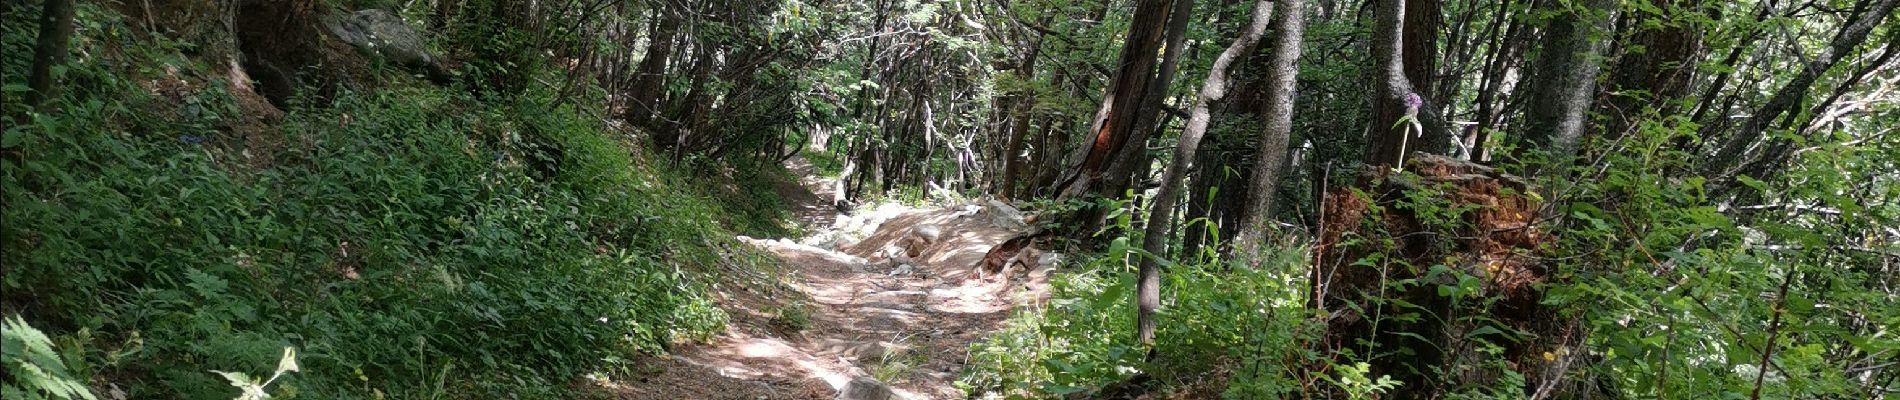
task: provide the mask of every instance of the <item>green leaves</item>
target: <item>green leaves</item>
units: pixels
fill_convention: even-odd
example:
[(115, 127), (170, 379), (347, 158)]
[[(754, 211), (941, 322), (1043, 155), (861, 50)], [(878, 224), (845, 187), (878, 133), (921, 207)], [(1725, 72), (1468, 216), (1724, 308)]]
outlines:
[(14, 379), (10, 382), (0, 383), (0, 389), (9, 399), (26, 398), (44, 399), (48, 398), (97, 400), (85, 385), (83, 377), (73, 376), (68, 370), (66, 362), (53, 348), (52, 340), (43, 333), (29, 325), (18, 315), (10, 315), (0, 325), (0, 362)]
[[(199, 146), (180, 145), (179, 132), (203, 132), (200, 121), (180, 121), (137, 93), (72, 106), (7, 129), (5, 174), (0, 174), (7, 245), (0, 255), (8, 301), (31, 301), (54, 325), (91, 328), (104, 351), (83, 354), (128, 392), (191, 398), (227, 396), (232, 378), (309, 398), (429, 397), (428, 376), (450, 365), (477, 384), (447, 386), (447, 392), (513, 395), (524, 398), (564, 398), (565, 381), (580, 373), (611, 369), (613, 362), (722, 331), (726, 317), (704, 294), (696, 267), (740, 260), (718, 247), (732, 235), (721, 220), (750, 220), (714, 198), (751, 198), (713, 191), (684, 172), (657, 167), (619, 142), (619, 134), (572, 110), (547, 110), (534, 101), (484, 103), (455, 89), (389, 88), (370, 94), (340, 93), (326, 109), (291, 109), (280, 124), (256, 133), (291, 143), (278, 149), (241, 149), (273, 164), (232, 162), (216, 133)], [(295, 380), (202, 371), (235, 371), (272, 362)], [(205, 97), (198, 101), (202, 110), (224, 110), (228, 99)], [(556, 164), (552, 174), (536, 176), (528, 162)], [(278, 350), (293, 343), (307, 355), (281, 358)], [(778, 209), (777, 204), (745, 204), (745, 208)]]
[(276, 370), (269, 379), (259, 381), (241, 372), (210, 371), (225, 378), (232, 386), (240, 388), (241, 392), (236, 400), (261, 400), (271, 397), (265, 389), (287, 372), (294, 372), (299, 370), (296, 360), (296, 352), (294, 347), (285, 347)]
[(1451, 298), (1455, 300), (1478, 294), (1482, 289), (1482, 281), (1475, 276), (1451, 269), (1443, 265), (1434, 265), (1423, 280), (1433, 282), (1438, 275), (1451, 275), (1455, 277), (1455, 284), (1438, 284), (1436, 291), (1439, 296)]
[(1737, 175), (1735, 179), (1746, 186), (1755, 190), (1763, 192), (1767, 192), (1769, 189), (1766, 183), (1755, 178), (1744, 175)]
[(1351, 364), (1337, 365), (1337, 377), (1328, 376), (1328, 381), (1332, 383), (1346, 394), (1348, 399), (1357, 400), (1366, 400), (1380, 398), (1382, 394), (1399, 387), (1402, 383), (1386, 375), (1382, 375), (1375, 378), (1370, 376), (1370, 365), (1364, 361)]
[(1148, 349), (1132, 346), (1134, 314), (1132, 302), (1136, 272), (1123, 266), (1132, 249), (1101, 254), (1078, 271), (1059, 273), (1052, 277), (1052, 293), (1049, 307), (1020, 314), (1011, 319), (1004, 330), (971, 347), (971, 364), (958, 384), (971, 393), (995, 392), (1010, 397), (1038, 398), (1088, 391), (1142, 372), (1163, 379), (1191, 376), (1217, 366), (1210, 361), (1232, 356), (1244, 360), (1236, 365), (1257, 365), (1241, 371), (1230, 387), (1242, 398), (1277, 397), (1299, 386), (1278, 369), (1278, 362), (1297, 353), (1296, 338), (1302, 337), (1304, 286), (1285, 275), (1303, 267), (1305, 247), (1289, 246), (1270, 249), (1281, 253), (1262, 258), (1273, 261), (1256, 269), (1228, 267), (1224, 260), (1212, 259), (1199, 263), (1174, 263), (1166, 277), (1155, 350), (1176, 361), (1157, 365), (1143, 361)]

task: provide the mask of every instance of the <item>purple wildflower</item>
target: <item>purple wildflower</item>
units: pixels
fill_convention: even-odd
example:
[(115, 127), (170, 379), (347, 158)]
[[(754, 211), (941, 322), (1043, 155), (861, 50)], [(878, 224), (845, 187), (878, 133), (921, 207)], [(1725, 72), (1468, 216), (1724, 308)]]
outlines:
[(1404, 101), (1408, 114), (1415, 113), (1422, 105), (1422, 99), (1417, 93), (1407, 93), (1404, 99)]

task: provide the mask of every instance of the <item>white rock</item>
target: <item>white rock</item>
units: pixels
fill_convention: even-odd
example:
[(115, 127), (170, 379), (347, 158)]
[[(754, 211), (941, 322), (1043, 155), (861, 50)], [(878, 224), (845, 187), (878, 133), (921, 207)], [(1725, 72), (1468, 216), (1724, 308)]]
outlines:
[(1027, 231), (1028, 227), (1021, 212), (1011, 205), (995, 200), (988, 200), (985, 212), (991, 216), (993, 226), (1014, 231)]
[(886, 385), (872, 377), (864, 376), (859, 376), (854, 378), (836, 395), (835, 400), (889, 400), (895, 397), (894, 392)]

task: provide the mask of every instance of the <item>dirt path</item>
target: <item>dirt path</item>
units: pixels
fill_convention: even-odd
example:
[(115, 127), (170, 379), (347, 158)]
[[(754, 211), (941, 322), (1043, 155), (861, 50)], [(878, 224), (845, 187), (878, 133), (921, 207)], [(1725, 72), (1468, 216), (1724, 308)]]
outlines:
[[(778, 188), (807, 226), (808, 237), (801, 241), (741, 238), (781, 260), (792, 294), (752, 288), (725, 288), (723, 305), (732, 316), (731, 330), (709, 343), (676, 350), (672, 356), (651, 360), (645, 374), (617, 382), (601, 383), (625, 399), (830, 399), (855, 379), (874, 378), (887, 385), (898, 398), (918, 399), (966, 398), (954, 385), (967, 358), (968, 345), (999, 328), (1015, 305), (1041, 299), (1046, 287), (1046, 269), (979, 278), (974, 267), (991, 247), (1023, 233), (1020, 226), (997, 222), (994, 208), (974, 205), (922, 210), (891, 206), (862, 211), (862, 215), (838, 216), (830, 205), (831, 181), (807, 178), (802, 183)], [(910, 239), (918, 229), (939, 232), (935, 241), (924, 243)], [(788, 167), (810, 177), (808, 163), (796, 158)], [(915, 253), (888, 258), (907, 249)]]

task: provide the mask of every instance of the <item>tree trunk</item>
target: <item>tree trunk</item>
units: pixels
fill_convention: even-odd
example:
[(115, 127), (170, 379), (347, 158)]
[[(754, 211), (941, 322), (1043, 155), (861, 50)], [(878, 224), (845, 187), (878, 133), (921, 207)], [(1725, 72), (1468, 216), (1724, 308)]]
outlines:
[(1528, 29), (1519, 19), (1511, 16), (1511, 2), (1500, 2), (1495, 10), (1493, 26), (1504, 25), (1503, 35), (1497, 37), (1495, 29), (1490, 36), (1490, 50), (1479, 85), (1476, 102), (1476, 123), (1465, 142), (1470, 148), (1470, 161), (1488, 161), (1490, 155), (1487, 145), (1492, 130), (1502, 113), (1498, 94), (1510, 91), (1506, 84), (1509, 67), (1516, 63), (1516, 59), (1522, 52), (1528, 41), (1519, 39)]
[[(1407, 153), (1414, 151), (1433, 153), (1443, 152), (1448, 143), (1449, 133), (1431, 101), (1422, 97), (1405, 74), (1403, 45), (1404, 19), (1406, 12), (1406, 0), (1376, 0), (1375, 18), (1371, 51), (1372, 67), (1368, 71), (1373, 77), (1374, 94), (1368, 141), (1372, 150), (1367, 152), (1366, 163), (1373, 166), (1396, 167)], [(1411, 129), (1401, 122), (1407, 114), (1412, 114), (1418, 129)]]
[(1441, 4), (1439, 0), (1404, 0), (1406, 11), (1403, 22), (1402, 46), (1404, 75), (1415, 85), (1414, 90), (1422, 96), (1440, 102), (1444, 99), (1426, 95), (1435, 93), (1433, 85), (1436, 81), (1436, 66), (1437, 40), (1442, 19)]
[[(1160, 303), (1158, 258), (1167, 256), (1165, 245), (1171, 236), (1173, 216), (1178, 199), (1182, 179), (1193, 160), (1210, 118), (1209, 105), (1225, 96), (1229, 84), (1228, 69), (1235, 61), (1249, 54), (1266, 29), (1273, 4), (1279, 4), (1283, 22), (1277, 45), (1293, 43), (1290, 52), (1275, 50), (1274, 67), (1290, 66), (1297, 57), (1301, 22), (1298, 0), (1280, 0), (1274, 3), (1258, 0), (1252, 12), (1252, 21), (1246, 30), (1215, 60), (1180, 136), (1171, 161), (1163, 172), (1162, 183), (1153, 200), (1142, 248), (1151, 255), (1141, 259), (1137, 295), (1138, 320), (1137, 337), (1142, 345), (1152, 345), (1156, 326), (1155, 315)], [(1291, 86), (1289, 82), (1285, 95), (1290, 104)], [(1289, 73), (1284, 79), (1290, 82), (1292, 78)]]
[(1482, 40), (1497, 27), (1497, 20), (1481, 29), (1472, 29), (1472, 22), (1486, 10), (1481, 4), (1474, 4), (1460, 9), (1448, 29), (1442, 31), (1449, 36), (1445, 39), (1446, 47), (1434, 60), (1441, 63), (1435, 66), (1428, 97), (1440, 100), (1443, 115), (1459, 115), (1456, 111), (1458, 94), (1462, 91), (1467, 72), (1475, 60), (1476, 42)]
[(699, 121), (703, 121), (705, 102), (701, 100), (711, 75), (712, 67), (716, 60), (716, 50), (705, 46), (696, 46), (696, 59), (693, 64), (691, 82), (685, 96), (674, 105), (677, 109), (672, 115), (672, 119), (680, 124), (672, 127), (676, 132), (676, 139), (672, 144), (673, 160), (676, 165), (683, 160), (686, 153), (690, 152), (691, 143), (695, 135), (699, 135)]
[(675, 47), (674, 40), (679, 27), (679, 18), (667, 13), (667, 8), (663, 6), (656, 9), (654, 13), (655, 21), (650, 33), (648, 47), (646, 53), (636, 69), (632, 84), (628, 93), (632, 99), (627, 109), (628, 119), (638, 125), (648, 125), (653, 117), (660, 114), (665, 82), (666, 67)]
[(1622, 137), (1635, 125), (1636, 113), (1647, 107), (1655, 107), (1659, 115), (1674, 114), (1676, 100), (1685, 94), (1695, 69), (1695, 57), (1701, 50), (1700, 36), (1686, 17), (1699, 8), (1701, 0), (1674, 0), (1664, 8), (1665, 15), (1659, 16), (1667, 21), (1661, 26), (1650, 27), (1638, 20), (1631, 21), (1633, 26), (1641, 26), (1629, 39), (1630, 45), (1641, 49), (1621, 55), (1609, 79), (1610, 100), (1598, 108), (1600, 113), (1608, 116), (1601, 133), (1603, 137), (1611, 139)]
[[(1803, 66), (1799, 73), (1777, 90), (1773, 97), (1748, 118), (1737, 133), (1730, 137), (1713, 157), (1704, 173), (1718, 182), (1734, 179), (1747, 151), (1761, 140), (1765, 131), (1774, 120), (1796, 108), (1807, 95), (1810, 88), (1821, 76), (1862, 43), (1873, 29), (1892, 13), (1899, 0), (1880, 0), (1845, 24), (1825, 48)], [(1780, 164), (1788, 154), (1787, 146), (1775, 146), (1759, 159), (1771, 164)], [(1771, 166), (1765, 168), (1750, 168), (1764, 171), (1775, 169)]]
[(1042, 39), (1039, 37), (1033, 41), (1023, 61), (1017, 68), (1018, 74), (1031, 87), (1020, 93), (1011, 108), (1010, 123), (1003, 155), (999, 158), (1002, 164), (999, 189), (996, 194), (1004, 198), (1013, 198), (1018, 195), (1016, 191), (1025, 159), (1022, 154), (1025, 146), (1024, 137), (1030, 126), (1031, 112), (1036, 105), (1037, 94), (1033, 88), (1036, 61), (1040, 54)]
[(1166, 30), (1163, 56), (1155, 78), (1149, 82), (1136, 117), (1135, 123), (1128, 133), (1129, 137), (1117, 152), (1107, 168), (1101, 183), (1096, 189), (1096, 193), (1108, 196), (1119, 195), (1128, 189), (1136, 171), (1146, 172), (1148, 164), (1152, 162), (1147, 153), (1147, 143), (1159, 122), (1160, 112), (1169, 93), (1169, 89), (1176, 74), (1178, 63), (1184, 52), (1186, 33), (1194, 8), (1194, 0), (1175, 0)]
[(1071, 198), (1092, 192), (1093, 181), (1099, 180), (1108, 161), (1125, 142), (1133, 128), (1146, 90), (1154, 77), (1153, 73), (1172, 1), (1168, 0), (1139, 0), (1118, 62), (1119, 66), (1111, 80), (1102, 101), (1102, 110), (1091, 125), (1091, 138), (1073, 181), (1062, 193), (1062, 198)]
[(43, 4), (43, 12), (28, 83), (30, 91), (26, 96), (25, 103), (29, 106), (37, 106), (43, 101), (54, 96), (54, 78), (52, 72), (53, 67), (66, 63), (69, 51), (69, 43), (74, 30), (74, 4), (72, 0), (46, 0)]
[(1595, 39), (1608, 20), (1611, 5), (1608, 0), (1586, 0), (1573, 5), (1555, 2), (1547, 3), (1553, 10), (1540, 54), (1533, 67), (1531, 78), (1526, 89), (1528, 101), (1524, 125), (1520, 135), (1526, 144), (1519, 147), (1517, 157), (1522, 160), (1531, 152), (1541, 152), (1547, 156), (1547, 162), (1530, 166), (1533, 175), (1539, 171), (1560, 174), (1566, 170), (1585, 124), (1599, 65), (1595, 58), (1601, 41)]
[(1258, 267), (1262, 247), (1274, 210), (1274, 202), (1285, 162), (1288, 142), (1292, 128), (1292, 113), (1294, 105), (1304, 23), (1302, 11), (1298, 0), (1278, 0), (1279, 23), (1269, 58), (1265, 91), (1264, 129), (1260, 137), (1245, 204), (1242, 208), (1242, 217), (1235, 241), (1236, 251), (1249, 266)]
[(1074, 125), (1074, 118), (1052, 117), (1046, 119), (1041, 130), (1041, 140), (1044, 144), (1038, 164), (1035, 182), (1031, 187), (1037, 196), (1045, 196), (1052, 195), (1050, 191), (1056, 189), (1056, 185), (1062, 174), (1062, 169), (1066, 162), (1064, 149), (1067, 149), (1072, 139), (1072, 133), (1065, 131)]

